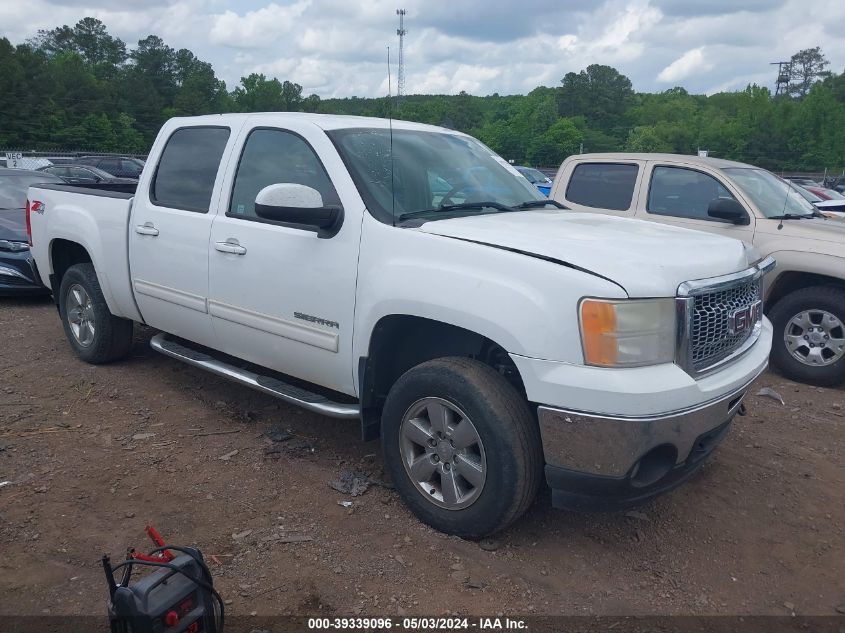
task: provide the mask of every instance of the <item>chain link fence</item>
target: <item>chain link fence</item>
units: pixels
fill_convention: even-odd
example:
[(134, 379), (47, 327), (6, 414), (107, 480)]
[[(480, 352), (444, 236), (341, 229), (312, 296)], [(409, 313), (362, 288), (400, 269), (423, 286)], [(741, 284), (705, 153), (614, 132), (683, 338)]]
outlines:
[(8, 167), (26, 169), (36, 169), (51, 164), (71, 164), (81, 157), (86, 156), (121, 157), (131, 157), (146, 160), (148, 154), (91, 151), (83, 150), (49, 150), (35, 151), (16, 148), (0, 148), (0, 167)]

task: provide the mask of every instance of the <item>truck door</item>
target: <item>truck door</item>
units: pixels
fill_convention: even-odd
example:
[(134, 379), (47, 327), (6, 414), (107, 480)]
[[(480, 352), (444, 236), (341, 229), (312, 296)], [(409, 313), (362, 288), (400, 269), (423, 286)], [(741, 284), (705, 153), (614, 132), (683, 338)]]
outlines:
[(150, 179), (141, 180), (135, 199), (129, 225), (129, 248), (131, 279), (138, 307), (146, 323), (164, 331), (206, 345), (213, 345), (214, 339), (208, 308), (208, 246), (213, 216), (210, 212), (211, 202), (220, 191), (221, 162), (232, 134), (228, 127), (199, 126), (174, 129), (168, 136), (166, 128), (160, 134), (164, 147)]
[[(295, 122), (282, 128), (246, 124), (241, 134), (243, 148), (235, 166), (228, 173), (218, 212), (212, 227), (209, 254), (210, 278), (209, 307), (219, 350), (271, 369), (343, 392), (352, 393), (352, 336), (358, 252), (363, 204), (337, 152), (323, 131), (310, 122)], [(346, 217), (339, 231), (331, 237), (318, 237), (316, 231), (259, 218), (255, 212), (255, 197), (264, 187), (280, 183), (302, 184), (319, 191), (324, 205), (341, 205)]]
[(637, 210), (637, 218), (725, 235), (752, 243), (755, 226), (755, 215), (746, 208), (747, 220), (744, 224), (736, 224), (708, 216), (708, 207), (714, 198), (730, 198), (741, 200), (728, 184), (716, 176), (696, 167), (677, 164), (661, 164), (652, 162), (647, 166)]

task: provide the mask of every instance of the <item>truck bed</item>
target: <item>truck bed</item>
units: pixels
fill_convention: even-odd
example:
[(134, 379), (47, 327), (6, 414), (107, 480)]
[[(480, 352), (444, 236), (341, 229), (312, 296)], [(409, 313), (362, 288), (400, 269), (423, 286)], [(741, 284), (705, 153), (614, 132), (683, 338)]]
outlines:
[(43, 184), (30, 187), (27, 199), (43, 203), (43, 211), (30, 213), (33, 258), (39, 263), (39, 274), (43, 283), (52, 289), (55, 295), (59, 289), (53, 287), (55, 268), (61, 260), (62, 240), (81, 245), (85, 248), (96, 271), (102, 291), (112, 313), (125, 318), (141, 320), (131, 289), (128, 250), (128, 230), (136, 183), (122, 184), (91, 185), (71, 184)]
[(70, 192), (88, 195), (105, 197), (129, 199), (133, 197), (137, 188), (137, 182), (135, 183), (92, 183), (88, 184), (72, 183), (66, 183), (58, 184), (46, 183), (38, 185), (38, 189), (44, 189)]

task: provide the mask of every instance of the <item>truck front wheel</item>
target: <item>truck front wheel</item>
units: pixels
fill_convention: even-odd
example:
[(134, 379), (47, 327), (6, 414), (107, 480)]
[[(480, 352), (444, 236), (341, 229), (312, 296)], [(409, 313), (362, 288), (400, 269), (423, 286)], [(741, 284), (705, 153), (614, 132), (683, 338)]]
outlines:
[(769, 314), (774, 330), (774, 338), (771, 359), (776, 368), (786, 377), (805, 383), (821, 386), (834, 386), (845, 382), (845, 289), (828, 286), (816, 286), (801, 289), (784, 296), (774, 305)]
[(131, 320), (123, 319), (112, 315), (103, 295), (93, 265), (89, 263), (71, 265), (62, 278), (59, 291), (59, 310), (66, 336), (75, 353), (81, 360), (93, 364), (100, 364), (120, 359), (128, 354), (132, 346), (133, 324)]
[(382, 445), (386, 466), (403, 500), (421, 520), (439, 531), (467, 538), (481, 538), (504, 529), (522, 515), (533, 501), (541, 482), (543, 461), (539, 430), (524, 400), (504, 377), (482, 362), (464, 358), (441, 358), (418, 365), (402, 375), (390, 390), (382, 415)]

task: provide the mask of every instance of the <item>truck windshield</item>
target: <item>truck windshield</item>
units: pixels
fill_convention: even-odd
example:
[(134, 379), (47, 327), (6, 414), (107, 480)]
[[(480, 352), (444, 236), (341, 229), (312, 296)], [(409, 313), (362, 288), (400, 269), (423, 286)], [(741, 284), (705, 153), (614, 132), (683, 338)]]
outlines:
[(817, 196), (808, 190), (798, 185), (793, 185), (793, 188), (806, 200), (812, 204), (824, 201), (823, 199)]
[(756, 206), (766, 217), (775, 218), (786, 215), (803, 215), (812, 216), (815, 212), (813, 205), (802, 197), (790, 184), (766, 170), (755, 168), (726, 168), (722, 169), (742, 190), (753, 201)]
[[(370, 213), (383, 222), (393, 224), (402, 216), (420, 217), (427, 220), (451, 217), (458, 215), (503, 212), (528, 201), (543, 200), (543, 195), (503, 159), (477, 140), (463, 135), (416, 130), (394, 129), (392, 143), (389, 128), (356, 128), (328, 132), (346, 165)], [(487, 206), (487, 202), (494, 202), (497, 206)]]

